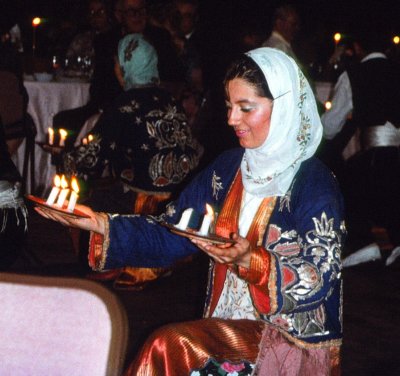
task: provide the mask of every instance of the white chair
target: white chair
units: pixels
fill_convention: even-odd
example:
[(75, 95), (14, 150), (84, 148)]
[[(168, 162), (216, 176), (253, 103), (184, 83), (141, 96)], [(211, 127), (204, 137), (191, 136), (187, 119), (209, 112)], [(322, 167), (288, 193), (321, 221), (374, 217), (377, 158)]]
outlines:
[(126, 313), (120, 302), (113, 293), (97, 283), (81, 279), (34, 276), (0, 273), (0, 298), (1, 304), (0, 325), (0, 375), (41, 376), (45, 375), (62, 376), (82, 375), (86, 376), (109, 375), (120, 375), (123, 370), (127, 344), (128, 328)]

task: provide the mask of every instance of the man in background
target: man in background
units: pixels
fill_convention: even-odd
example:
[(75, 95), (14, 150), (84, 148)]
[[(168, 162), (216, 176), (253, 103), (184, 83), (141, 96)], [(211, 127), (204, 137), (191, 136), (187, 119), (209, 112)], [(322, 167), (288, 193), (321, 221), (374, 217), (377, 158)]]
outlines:
[(287, 4), (279, 7), (275, 10), (272, 21), (272, 31), (270, 37), (261, 45), (264, 47), (270, 47), (278, 49), (284, 52), (296, 60), (296, 56), (292, 47), (292, 43), (294, 40), (300, 29), (300, 18), (298, 12), (294, 6)]
[(392, 254), (386, 260), (387, 265), (391, 264), (400, 253), (400, 109), (398, 105), (400, 101), (400, 74), (396, 65), (391, 62), (383, 52), (386, 47), (381, 32), (373, 31), (369, 25), (369, 31), (364, 30), (355, 36), (353, 45), (355, 53), (360, 62), (351, 66), (341, 74), (335, 86), (331, 109), (324, 114), (321, 119), (324, 127), (324, 137), (329, 140), (339, 137), (350, 126), (357, 130), (360, 136), (360, 151), (346, 162), (345, 178), (343, 188), (347, 206), (348, 217), (347, 221), (349, 233), (348, 248), (354, 252), (344, 260), (344, 266), (349, 266), (381, 257), (380, 249), (376, 243), (371, 230), (373, 226), (381, 226), (386, 229), (393, 248)]

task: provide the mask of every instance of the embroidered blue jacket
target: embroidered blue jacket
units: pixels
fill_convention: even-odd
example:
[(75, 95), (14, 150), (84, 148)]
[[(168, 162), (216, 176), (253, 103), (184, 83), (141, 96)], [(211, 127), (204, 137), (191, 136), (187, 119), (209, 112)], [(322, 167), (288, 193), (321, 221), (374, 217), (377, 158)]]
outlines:
[[(320, 346), (339, 345), (342, 334), (342, 292), (340, 255), (345, 233), (343, 199), (333, 174), (316, 158), (311, 158), (303, 162), (286, 195), (278, 198), (263, 238), (263, 250), (268, 253), (271, 267), (268, 285), (271, 296), (265, 297), (273, 302), (270, 312), (258, 312), (260, 318), (276, 326), (292, 340), (302, 346), (316, 345)], [(199, 251), (188, 239), (173, 234), (157, 223), (157, 219), (152, 217), (115, 215), (110, 217), (109, 247), (105, 255), (105, 268), (114, 268), (124, 266), (159, 267), (168, 266), (180, 259)], [(193, 180), (182, 193), (177, 201), (170, 204), (162, 219), (173, 224), (178, 222), (183, 211), (187, 208), (194, 208), (195, 212), (204, 214), (206, 203), (211, 205), (219, 212), (230, 186), (239, 168), (244, 149), (234, 149), (223, 154)], [(209, 292), (213, 290), (211, 278)]]

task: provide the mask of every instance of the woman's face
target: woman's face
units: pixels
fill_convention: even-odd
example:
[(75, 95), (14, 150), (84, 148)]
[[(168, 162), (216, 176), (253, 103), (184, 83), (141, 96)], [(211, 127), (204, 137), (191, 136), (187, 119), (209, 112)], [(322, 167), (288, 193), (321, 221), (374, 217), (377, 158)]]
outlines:
[(259, 96), (253, 86), (241, 78), (236, 78), (228, 82), (227, 87), (227, 92), (228, 124), (233, 127), (238, 138), (241, 146), (245, 148), (256, 148), (262, 145), (268, 136), (273, 105), (273, 103), (270, 99)]

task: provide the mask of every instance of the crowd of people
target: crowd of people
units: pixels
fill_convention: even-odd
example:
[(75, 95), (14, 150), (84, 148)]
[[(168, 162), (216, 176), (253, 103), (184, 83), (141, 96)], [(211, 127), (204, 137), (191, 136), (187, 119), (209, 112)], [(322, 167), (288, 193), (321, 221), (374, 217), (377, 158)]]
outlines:
[[(65, 148), (46, 147), (55, 157), (58, 171), (78, 178), (89, 187), (79, 208), (89, 218), (76, 218), (44, 208), (35, 209), (43, 216), (79, 231), (79, 248), (82, 264), (95, 271), (86, 276), (100, 280), (115, 280), (114, 287), (143, 289), (147, 283), (173, 270), (176, 265), (189, 261), (199, 251), (210, 257), (209, 281), (203, 320), (165, 326), (150, 336), (125, 374), (132, 375), (215, 375), (234, 369), (238, 375), (306, 375), (339, 375), (342, 332), (342, 268), (384, 256), (374, 240), (372, 226), (385, 226), (393, 249), (384, 257), (388, 266), (400, 255), (400, 152), (399, 67), (376, 31), (354, 33), (341, 58), (343, 63), (332, 93), (332, 109), (324, 111), (315, 98), (312, 75), (297, 55), (296, 39), (301, 27), (301, 16), (294, 5), (279, 6), (270, 16), (272, 26), (261, 33), (250, 27), (239, 32), (235, 50), (215, 63), (211, 61), (205, 31), (200, 26), (200, 3), (196, 0), (172, 0), (166, 5), (137, 0), (87, 0), (87, 28), (69, 41), (61, 60), (76, 61), (76, 56), (90, 58), (90, 99), (85, 106), (54, 114), (53, 127), (67, 128), (72, 136)], [(8, 267), (22, 244), (9, 241), (26, 233), (27, 212), (20, 194), (21, 178), (11, 161), (2, 124), (0, 136), (0, 246), (8, 247), (0, 266)], [(214, 233), (227, 241), (221, 245), (196, 237), (180, 237), (158, 222), (174, 226), (189, 207), (200, 217), (209, 203), (215, 211)], [(8, 25), (2, 32), (2, 47), (9, 57), (18, 58)], [(356, 136), (358, 152), (345, 160), (342, 150)], [(82, 131), (90, 118), (93, 122), (91, 143), (81, 143)], [(1, 70), (9, 70), (6, 58), (0, 58)], [(335, 64), (339, 57), (336, 49), (329, 63)]]

